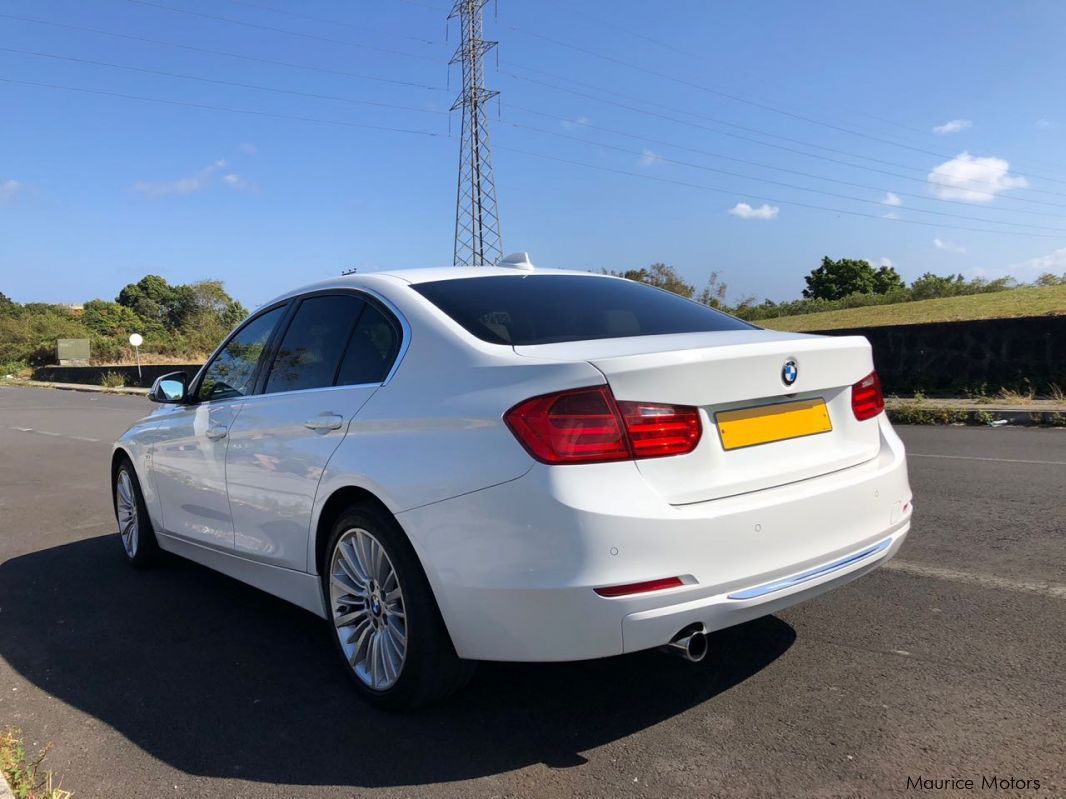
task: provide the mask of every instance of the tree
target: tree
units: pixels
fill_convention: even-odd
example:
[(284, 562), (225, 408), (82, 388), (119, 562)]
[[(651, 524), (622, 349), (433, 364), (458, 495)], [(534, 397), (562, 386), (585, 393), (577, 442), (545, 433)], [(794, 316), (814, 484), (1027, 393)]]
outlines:
[(154, 322), (170, 330), (178, 329), (193, 303), (190, 293), (182, 287), (171, 286), (163, 277), (156, 275), (147, 275), (135, 284), (129, 284), (123, 288), (116, 299), (117, 303), (130, 309), (138, 316), (150, 323)]
[(94, 299), (85, 303), (81, 321), (94, 333), (100, 336), (125, 339), (132, 333), (136, 332), (146, 336), (163, 332), (162, 327), (156, 323), (149, 323), (142, 319), (132, 309), (117, 303), (99, 299)]
[(1033, 286), (1043, 287), (1061, 285), (1066, 285), (1066, 272), (1061, 276), (1057, 276), (1052, 273), (1043, 273), (1035, 279)]
[(655, 263), (646, 268), (633, 269), (622, 272), (611, 271), (606, 273), (654, 286), (669, 291), (689, 299), (695, 295), (695, 287), (685, 281), (678, 273), (675, 268), (662, 263)]
[(704, 288), (699, 295), (698, 301), (703, 304), (715, 308), (720, 308), (724, 306), (727, 290), (727, 285), (719, 279), (718, 271), (712, 271)]
[[(810, 299), (836, 300), (857, 293), (869, 294), (875, 292), (877, 285), (877, 274), (871, 265), (866, 260), (842, 259), (835, 261), (825, 255), (819, 267), (813, 270), (805, 279), (807, 286), (803, 291), (803, 297)], [(899, 277), (890, 267), (883, 267), (891, 271), (898, 282)]]
[(878, 294), (887, 294), (893, 291), (904, 289), (905, 285), (901, 277), (892, 266), (883, 265), (879, 267), (874, 276), (874, 286), (873, 293)]
[(962, 293), (966, 287), (966, 282), (962, 274), (943, 276), (936, 275), (930, 272), (926, 272), (912, 282), (910, 287), (911, 299), (919, 300), (955, 296)]

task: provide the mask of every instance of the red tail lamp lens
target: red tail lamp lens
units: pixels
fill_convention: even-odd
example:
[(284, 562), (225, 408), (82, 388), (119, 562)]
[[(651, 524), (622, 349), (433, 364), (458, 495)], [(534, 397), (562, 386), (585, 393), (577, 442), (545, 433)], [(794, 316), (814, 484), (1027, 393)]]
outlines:
[(537, 459), (548, 464), (605, 462), (690, 453), (696, 446), (702, 433), (699, 412), (695, 407), (636, 402), (616, 402), (608, 386), (601, 386), (559, 392), (532, 398), (517, 405), (504, 415), (505, 421), (520, 443)]
[(856, 419), (862, 421), (875, 417), (884, 410), (884, 400), (880, 381), (876, 370), (852, 386), (852, 409)]

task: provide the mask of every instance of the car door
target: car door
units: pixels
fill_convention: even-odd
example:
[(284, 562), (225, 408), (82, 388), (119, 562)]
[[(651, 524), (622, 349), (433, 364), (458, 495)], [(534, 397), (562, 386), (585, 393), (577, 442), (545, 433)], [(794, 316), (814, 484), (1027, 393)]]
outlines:
[(329, 459), (345, 435), (349, 422), (384, 380), (401, 342), (402, 329), (388, 311), (372, 300), (351, 292), (318, 293), (301, 298), (261, 381), (261, 391), (248, 399), (230, 431), (226, 470), (229, 498), (234, 520), (236, 552), (253, 560), (305, 571), (311, 516), (319, 481)]
[(234, 534), (226, 487), (225, 462), (229, 431), (247, 395), (253, 391), (272, 337), (288, 306), (283, 304), (258, 314), (235, 331), (202, 371), (198, 381), (190, 387), (191, 396), (188, 403), (168, 406), (153, 434), (152, 471), (165, 533), (211, 547), (232, 551)]

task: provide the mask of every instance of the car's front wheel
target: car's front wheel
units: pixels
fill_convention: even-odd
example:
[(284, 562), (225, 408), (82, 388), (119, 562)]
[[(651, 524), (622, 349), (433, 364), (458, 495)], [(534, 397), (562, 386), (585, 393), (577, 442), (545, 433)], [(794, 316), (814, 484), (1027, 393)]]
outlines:
[(457, 657), (424, 572), (407, 538), (391, 515), (376, 506), (364, 504), (351, 507), (334, 524), (323, 569), (323, 589), (334, 639), (346, 668), (361, 695), (373, 705), (387, 709), (412, 709), (443, 698), (466, 683), (473, 666)]
[(152, 526), (146, 510), (138, 479), (131, 463), (124, 459), (114, 472), (113, 485), (113, 494), (115, 511), (121, 542), (128, 561), (134, 568), (144, 568), (152, 565), (158, 555), (158, 548)]

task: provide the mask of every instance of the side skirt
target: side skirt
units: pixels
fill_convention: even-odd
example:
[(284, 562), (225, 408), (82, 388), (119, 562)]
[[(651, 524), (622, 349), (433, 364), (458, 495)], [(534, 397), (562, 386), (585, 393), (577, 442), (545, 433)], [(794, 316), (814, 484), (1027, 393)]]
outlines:
[(301, 607), (321, 617), (326, 618), (319, 578), (315, 575), (252, 561), (233, 554), (219, 551), (156, 531), (156, 537), (161, 549), (193, 561)]

